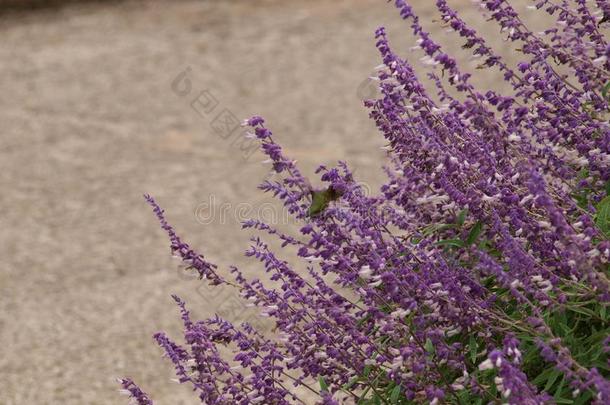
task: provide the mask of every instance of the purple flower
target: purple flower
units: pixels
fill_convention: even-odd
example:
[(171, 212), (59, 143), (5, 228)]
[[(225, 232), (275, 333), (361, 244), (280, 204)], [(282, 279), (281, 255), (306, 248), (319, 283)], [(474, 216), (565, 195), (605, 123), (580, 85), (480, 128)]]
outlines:
[(252, 127), (256, 127), (256, 126), (264, 124), (264, 120), (262, 117), (258, 116), (254, 116), (246, 120), (246, 124)]
[(128, 378), (119, 379), (119, 383), (120, 383), (125, 393), (131, 397), (138, 405), (153, 405), (153, 401), (149, 399), (149, 398), (132, 380)]
[[(513, 67), (444, 0), (435, 1), (444, 25), (450, 27), (482, 69), (498, 69), (510, 90), (479, 89), (472, 82), (472, 76), (426, 31), (407, 0), (395, 0), (395, 5), (411, 29), (431, 86), (426, 86), (411, 59), (395, 52), (382, 26), (374, 34), (382, 64), (378, 69), (380, 98), (364, 102), (388, 146), (387, 179), (378, 192), (365, 193), (347, 164), (341, 161), (334, 167), (320, 166), (315, 172), (321, 185), (313, 186), (256, 115), (247, 120), (276, 176), (258, 187), (276, 196), (301, 224), (298, 234), (290, 234), (256, 219), (245, 221), (242, 227), (262, 232), (244, 253), (264, 270), (255, 278), (234, 266), (224, 273), (179, 238), (152, 197), (145, 196), (170, 239), (171, 251), (213, 285), (232, 287), (274, 325), (272, 332), (258, 330), (248, 323), (237, 326), (217, 316), (201, 321), (192, 320), (184, 302), (175, 296), (184, 325), (184, 344), (177, 344), (162, 332), (154, 337), (172, 363), (180, 382), (190, 384), (205, 404), (285, 404), (306, 401), (298, 396), (304, 390), (316, 396), (319, 404), (349, 403), (376, 398), (436, 404), (458, 402), (464, 391), (487, 402), (538, 404), (553, 402), (553, 393), (538, 389), (530, 361), (535, 357), (578, 395), (592, 395), (595, 403), (608, 403), (610, 389), (601, 357), (607, 358), (608, 339), (597, 342), (599, 362), (578, 354), (581, 345), (599, 340), (605, 311), (587, 307), (610, 302), (610, 287), (607, 274), (610, 250), (604, 219), (610, 174), (610, 145), (609, 104), (602, 90), (610, 80), (609, 47), (599, 26), (610, 12), (607, 1), (597, 1), (603, 20), (590, 10), (590, 3), (538, 0), (533, 8), (555, 20), (555, 25), (541, 32), (532, 32), (506, 0), (480, 0), (484, 12), (497, 24), (504, 39), (519, 48), (522, 60)], [(263, 237), (278, 238), (283, 249), (292, 249), (287, 262)], [(558, 326), (558, 315), (570, 320), (573, 312), (580, 315), (577, 336), (574, 325)], [(128, 379), (122, 383), (138, 401), (149, 401)]]

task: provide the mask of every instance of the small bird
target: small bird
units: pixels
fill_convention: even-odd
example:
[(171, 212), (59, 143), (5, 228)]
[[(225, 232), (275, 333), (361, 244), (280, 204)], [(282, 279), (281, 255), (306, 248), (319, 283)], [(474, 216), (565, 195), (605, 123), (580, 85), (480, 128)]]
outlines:
[(312, 201), (307, 214), (311, 217), (319, 216), (327, 207), (330, 202), (338, 199), (341, 197), (341, 193), (334, 189), (333, 186), (329, 186), (329, 187), (323, 190), (311, 190), (310, 192)]

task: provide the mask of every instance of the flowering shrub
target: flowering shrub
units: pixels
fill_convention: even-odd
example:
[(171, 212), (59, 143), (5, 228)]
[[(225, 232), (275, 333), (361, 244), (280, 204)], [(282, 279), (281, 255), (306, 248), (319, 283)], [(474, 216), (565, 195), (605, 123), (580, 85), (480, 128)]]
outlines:
[[(389, 145), (388, 179), (378, 195), (366, 196), (345, 163), (317, 169), (325, 188), (315, 191), (273, 138), (260, 116), (247, 120), (280, 180), (266, 180), (259, 188), (278, 197), (294, 217), (303, 221), (299, 236), (286, 235), (259, 220), (249, 220), (243, 226), (280, 238), (283, 248), (296, 250), (308, 268), (303, 275), (277, 256), (261, 238), (254, 238), (246, 255), (261, 262), (273, 283), (247, 278), (236, 266), (224, 273), (180, 239), (166, 221), (162, 210), (151, 197), (146, 197), (170, 238), (172, 251), (212, 285), (230, 285), (274, 320), (274, 333), (266, 333), (216, 317), (202, 321), (192, 320), (184, 302), (175, 297), (184, 321), (184, 344), (177, 344), (161, 332), (154, 337), (173, 363), (180, 382), (190, 384), (204, 404), (356, 403), (361, 404), (610, 403), (609, 334), (610, 181), (609, 70), (610, 49), (600, 29), (610, 16), (610, 2), (535, 0), (533, 7), (554, 17), (555, 26), (537, 34), (529, 30), (506, 0), (480, 0), (481, 6), (500, 27), (506, 39), (518, 45), (524, 61), (510, 67), (444, 0), (436, 1), (443, 23), (460, 36), (466, 49), (481, 60), (481, 67), (498, 69), (514, 91), (509, 94), (474, 89), (466, 72), (432, 39), (404, 0), (394, 1), (402, 17), (409, 21), (436, 92), (428, 93), (408, 61), (393, 53), (382, 27), (375, 32), (383, 64), (378, 68), (381, 97), (364, 102)], [(130, 379), (120, 380), (127, 393), (141, 405), (153, 403)], [(234, 356), (221, 356), (228, 348)]]

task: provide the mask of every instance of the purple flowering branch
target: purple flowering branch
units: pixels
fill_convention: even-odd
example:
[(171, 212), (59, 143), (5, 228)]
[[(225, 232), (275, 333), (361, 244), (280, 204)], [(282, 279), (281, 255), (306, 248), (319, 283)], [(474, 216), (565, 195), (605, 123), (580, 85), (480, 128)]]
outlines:
[(127, 378), (118, 379), (123, 391), (123, 393), (127, 395), (139, 405), (153, 405), (153, 401), (149, 399), (148, 395), (143, 392), (131, 379)]
[[(247, 324), (237, 327), (218, 317), (193, 323), (182, 301), (175, 297), (181, 311), (187, 346), (180, 346), (161, 333), (154, 336), (174, 364), (180, 382), (192, 384), (203, 403), (280, 404), (309, 401), (291, 392), (290, 384), (315, 394), (321, 404), (369, 401), (377, 403), (469, 403), (479, 398), (495, 403), (547, 403), (562, 396), (563, 383), (571, 387), (573, 396), (601, 404), (610, 400), (607, 371), (600, 360), (607, 357), (607, 308), (610, 301), (608, 225), (610, 173), (610, 128), (606, 85), (609, 48), (599, 26), (610, 19), (608, 2), (597, 0), (598, 13), (585, 1), (536, 0), (533, 8), (556, 18), (554, 27), (533, 34), (506, 0), (480, 0), (482, 7), (500, 27), (503, 36), (523, 54), (524, 60), (512, 67), (443, 0), (436, 1), (444, 25), (457, 32), (475, 57), (484, 58), (478, 68), (498, 68), (513, 91), (504, 93), (474, 87), (470, 74), (424, 30), (410, 5), (405, 0), (394, 0), (403, 18), (408, 20), (428, 70), (426, 77), (435, 85), (435, 94), (429, 93), (410, 62), (393, 50), (382, 27), (376, 31), (376, 44), (384, 64), (377, 68), (381, 97), (364, 103), (388, 144), (387, 181), (376, 196), (365, 195), (344, 161), (331, 168), (320, 166), (316, 172), (325, 187), (316, 190), (276, 142), (260, 116), (246, 121), (277, 177), (262, 183), (259, 189), (276, 195), (296, 218), (305, 222), (294, 237), (258, 220), (247, 220), (242, 226), (276, 237), (285, 249), (293, 249), (306, 266), (306, 274), (274, 252), (257, 236), (246, 253), (264, 266), (266, 279), (248, 279), (237, 267), (231, 267), (232, 281), (221, 275), (216, 266), (185, 244), (176, 234), (153, 199), (146, 197), (170, 239), (171, 251), (213, 285), (230, 285), (274, 322), (273, 334), (258, 331)], [(221, 356), (220, 345), (234, 353), (229, 361)], [(555, 380), (541, 380), (545, 375), (554, 375)], [(320, 391), (312, 387), (318, 378)]]

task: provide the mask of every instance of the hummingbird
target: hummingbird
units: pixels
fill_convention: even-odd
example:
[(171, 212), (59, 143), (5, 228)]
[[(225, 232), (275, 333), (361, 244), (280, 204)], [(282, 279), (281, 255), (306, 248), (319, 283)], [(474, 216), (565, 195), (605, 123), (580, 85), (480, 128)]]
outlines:
[[(338, 200), (344, 193), (344, 190), (339, 190), (331, 185), (322, 189), (317, 189), (313, 187), (308, 178), (303, 178), (302, 191), (308, 190), (311, 198), (311, 203), (307, 215), (311, 218), (318, 216), (327, 208), (330, 202)], [(345, 177), (345, 180), (352, 182), (353, 180), (353, 175), (355, 169), (352, 173)]]
[(327, 207), (329, 203), (336, 200), (340, 198), (342, 194), (331, 185), (327, 188), (322, 190), (316, 190), (312, 189), (310, 190), (311, 200), (311, 204), (308, 210), (308, 215), (311, 217), (315, 217), (321, 214)]

